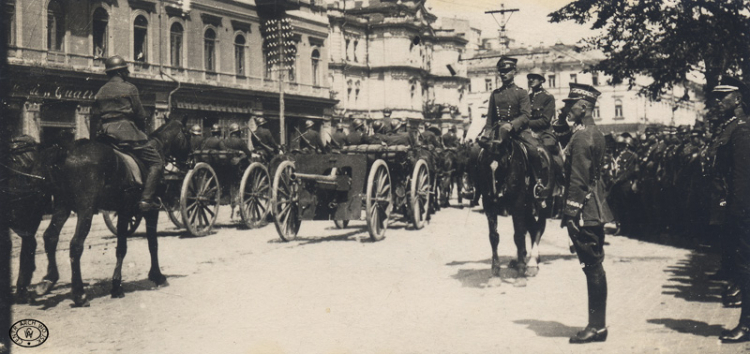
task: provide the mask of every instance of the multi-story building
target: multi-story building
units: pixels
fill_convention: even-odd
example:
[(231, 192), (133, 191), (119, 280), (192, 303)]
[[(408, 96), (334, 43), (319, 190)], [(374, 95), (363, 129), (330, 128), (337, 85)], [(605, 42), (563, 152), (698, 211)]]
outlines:
[(691, 125), (699, 118), (703, 108), (700, 85), (689, 82), (662, 96), (658, 102), (638, 94), (639, 85), (645, 85), (648, 79), (644, 77), (637, 78), (635, 87), (629, 90), (628, 83), (609, 85), (607, 76), (587, 70), (605, 57), (599, 51), (583, 51), (576, 46), (557, 43), (553, 46), (530, 48), (497, 48), (490, 50), (480, 50), (474, 58), (467, 58), (468, 74), (471, 81), (468, 97), (468, 104), (471, 110), (472, 126), (469, 136), (474, 137), (484, 125), (484, 118), (488, 110), (487, 106), (490, 93), (502, 84), (496, 69), (496, 62), (502, 54), (518, 58), (516, 84), (527, 89), (527, 74), (534, 68), (541, 69), (546, 79), (544, 88), (556, 98), (556, 106), (559, 110), (563, 105), (562, 99), (568, 96), (570, 83), (590, 84), (602, 93), (593, 112), (597, 123), (603, 132), (630, 132), (643, 131), (648, 124), (677, 125)]
[[(253, 1), (221, 0), (183, 0), (119, 0), (103, 1), (51, 0), (43, 2), (28, 0), (11, 0), (6, 2), (4, 31), (9, 48), (8, 56), (11, 90), (5, 100), (10, 116), (2, 117), (4, 126), (16, 134), (29, 134), (45, 144), (54, 144), (62, 132), (68, 132), (79, 138), (89, 137), (88, 119), (95, 92), (106, 82), (103, 63), (108, 56), (120, 55), (130, 62), (132, 82), (139, 88), (144, 106), (152, 118), (152, 129), (161, 124), (171, 106), (172, 114), (188, 117), (190, 124), (202, 124), (205, 128), (217, 123), (225, 129), (233, 121), (246, 128), (253, 116), (266, 116), (272, 131), (279, 132), (280, 89), (274, 71), (266, 64), (261, 26), (265, 23)], [(291, 134), (302, 119), (329, 120), (335, 100), (331, 99), (327, 82), (328, 62), (328, 21), (325, 8), (303, 0), (297, 10), (288, 12), (296, 55), (287, 73), (289, 82), (284, 88), (287, 131)]]
[(372, 0), (368, 1), (336, 1), (328, 5), (328, 15), (330, 23), (329, 79), (332, 89), (332, 97), (340, 101), (335, 108), (336, 115), (345, 122), (354, 118), (381, 119), (390, 117), (408, 119), (413, 125), (425, 119), (435, 121), (445, 126), (454, 123), (462, 123), (468, 116), (465, 95), (469, 86), (465, 68), (459, 60), (464, 53), (467, 40), (451, 31), (438, 28), (435, 24), (437, 17), (427, 11), (422, 0), (401, 1)]

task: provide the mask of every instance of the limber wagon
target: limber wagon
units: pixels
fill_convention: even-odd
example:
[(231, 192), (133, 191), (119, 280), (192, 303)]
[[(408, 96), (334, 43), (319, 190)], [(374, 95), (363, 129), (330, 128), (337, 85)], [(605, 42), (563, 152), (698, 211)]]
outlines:
[(277, 231), (284, 241), (295, 239), (303, 220), (334, 220), (338, 227), (346, 227), (349, 220), (361, 220), (363, 212), (371, 239), (375, 241), (383, 240), (393, 211), (409, 220), (416, 229), (422, 229), (427, 221), (431, 189), (429, 167), (421, 149), (407, 146), (355, 145), (346, 147), (337, 153), (310, 155), (298, 155), (295, 161), (283, 161), (274, 174), (271, 205)]

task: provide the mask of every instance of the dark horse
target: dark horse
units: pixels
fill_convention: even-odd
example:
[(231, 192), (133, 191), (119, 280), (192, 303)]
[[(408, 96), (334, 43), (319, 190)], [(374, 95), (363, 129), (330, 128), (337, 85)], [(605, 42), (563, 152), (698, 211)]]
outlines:
[(468, 152), (462, 147), (460, 148), (447, 148), (443, 151), (442, 166), (442, 174), (439, 180), (441, 191), (440, 198), (441, 196), (440, 204), (443, 208), (449, 206), (449, 201), (452, 194), (454, 185), (457, 187), (458, 195), (458, 203), (462, 204), (463, 181), (464, 175), (468, 161)]
[[(55, 199), (54, 211), (50, 225), (44, 234), (45, 249), (48, 259), (48, 271), (36, 291), (40, 296), (48, 293), (59, 278), (55, 253), (61, 229), (72, 211), (76, 212), (78, 218), (75, 232), (70, 245), (73, 302), (75, 306), (89, 306), (83, 286), (80, 261), (84, 248), (84, 242), (90, 230), (93, 215), (99, 210), (107, 210), (116, 211), (118, 215), (117, 231), (116, 265), (112, 280), (111, 297), (123, 297), (121, 270), (123, 261), (127, 251), (127, 232), (129, 220), (138, 213), (137, 206), (141, 193), (141, 187), (133, 185), (129, 180), (126, 167), (121, 158), (117, 156), (112, 146), (101, 142), (84, 139), (76, 142), (57, 163), (47, 168)], [(189, 137), (184, 128), (184, 122), (171, 119), (149, 136), (149, 144), (154, 144), (163, 156), (171, 156), (180, 161), (186, 161), (190, 150)], [(158, 285), (166, 285), (166, 278), (161, 272), (159, 267), (157, 234), (158, 210), (143, 213), (146, 223), (148, 244), (151, 257), (151, 268), (147, 278)]]
[[(539, 256), (538, 247), (541, 237), (545, 230), (547, 217), (550, 211), (551, 201), (543, 202), (534, 197), (534, 185), (530, 167), (522, 143), (517, 140), (505, 137), (506, 139), (480, 142), (484, 148), (478, 157), (477, 186), (482, 196), (484, 211), (488, 221), (490, 242), (492, 249), (492, 272), (495, 277), (500, 275), (500, 265), (497, 250), (499, 242), (499, 235), (497, 231), (497, 218), (502, 210), (507, 210), (512, 217), (514, 228), (514, 241), (517, 248), (517, 259), (511, 262), (511, 267), (516, 267), (520, 276), (535, 276), (538, 271)], [(525, 238), (527, 232), (531, 238), (531, 245), (530, 256), (527, 263), (527, 252)]]

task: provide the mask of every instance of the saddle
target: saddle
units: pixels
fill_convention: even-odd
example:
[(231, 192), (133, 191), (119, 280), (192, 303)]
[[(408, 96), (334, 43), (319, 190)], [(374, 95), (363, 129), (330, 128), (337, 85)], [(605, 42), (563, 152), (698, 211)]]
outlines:
[(127, 173), (127, 178), (129, 183), (136, 186), (143, 186), (146, 176), (146, 169), (144, 164), (132, 154), (115, 148), (114, 151), (118, 157), (118, 162), (123, 164)]

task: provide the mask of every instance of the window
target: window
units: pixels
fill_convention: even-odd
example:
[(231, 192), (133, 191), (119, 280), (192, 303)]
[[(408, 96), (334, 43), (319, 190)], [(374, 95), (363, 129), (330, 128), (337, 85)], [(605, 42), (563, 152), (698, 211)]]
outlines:
[(350, 44), (350, 40), (348, 39), (346, 39), (345, 42), (345, 57), (347, 61), (350, 60), (349, 51)]
[(182, 67), (182, 57), (183, 37), (184, 31), (183, 27), (180, 23), (176, 22), (171, 25), (170, 31), (170, 60), (171, 66), (179, 68)]
[(273, 79), (273, 73), (274, 69), (273, 64), (268, 61), (272, 60), (268, 58), (268, 52), (264, 50), (263, 54), (265, 67), (264, 73), (265, 79), (269, 80)]
[(148, 50), (148, 22), (145, 16), (141, 15), (136, 17), (134, 24), (134, 60), (137, 62), (147, 62)]
[(9, 45), (15, 45), (16, 30), (15, 11), (15, 5), (13, 1), (7, 1), (5, 6), (5, 10), (4, 17), (5, 15), (4, 27), (5, 33), (7, 37), (5, 42)]
[(493, 86), (492, 79), (485, 79), (485, 91), (491, 91), (493, 90)]
[(65, 34), (64, 19), (64, 15), (60, 3), (56, 0), (51, 0), (48, 6), (47, 19), (47, 49), (51, 51), (64, 51), (64, 38)]
[(319, 51), (316, 49), (314, 50), (313, 50), (311, 58), (312, 62), (312, 82), (313, 86), (319, 86), (320, 84), (320, 79), (319, 81), (320, 74), (319, 70), (320, 60), (320, 55)]
[(577, 74), (570, 74), (570, 82), (573, 83), (578, 83), (577, 78)]
[(592, 72), (592, 85), (594, 86), (598, 86), (599, 84), (599, 80), (598, 73), (596, 72)]
[(592, 116), (593, 114), (593, 118), (600, 119), (601, 117), (600, 112), (600, 108), (598, 104), (594, 107), (593, 111)]
[(623, 114), (623, 107), (622, 100), (620, 99), (616, 99), (615, 102), (615, 117), (618, 118), (624, 117)]
[(288, 56), (288, 81), (294, 83), (292, 82), (297, 82), (296, 74), (297, 50), (296, 43), (288, 47), (289, 51)]
[(556, 80), (555, 75), (549, 75), (548, 78), (547, 82), (549, 87), (551, 88), (555, 88), (556, 86)]
[(235, 38), (235, 64), (236, 74), (239, 76), (246, 76), (245, 59), (245, 37), (241, 35), (237, 35)]
[(204, 38), (204, 62), (205, 70), (211, 72), (216, 72), (216, 32), (210, 28), (205, 31)]
[(358, 53), (358, 42), (356, 39), (353, 43), (353, 54), (354, 62), (358, 62), (357, 51)]
[(107, 57), (107, 40), (108, 35), (107, 31), (108, 23), (108, 13), (102, 7), (95, 9), (93, 16), (92, 32), (93, 42), (93, 53), (94, 58), (100, 58)]

